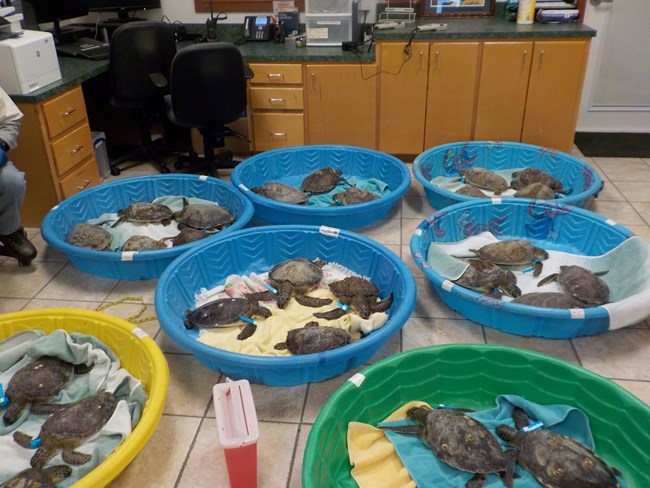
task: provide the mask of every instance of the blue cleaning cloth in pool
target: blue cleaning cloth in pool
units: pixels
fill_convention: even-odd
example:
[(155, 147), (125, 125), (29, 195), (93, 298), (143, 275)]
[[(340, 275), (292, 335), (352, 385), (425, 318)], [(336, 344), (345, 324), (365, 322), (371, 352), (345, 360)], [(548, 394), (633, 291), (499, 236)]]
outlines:
[(330, 207), (334, 202), (333, 196), (348, 189), (352, 185), (357, 186), (358, 188), (370, 191), (381, 197), (391, 192), (386, 183), (378, 179), (374, 178), (363, 179), (355, 176), (352, 176), (346, 179), (348, 183), (344, 181), (339, 182), (335, 188), (326, 193), (319, 194), (310, 196), (306, 205), (320, 207)]
[[(539, 405), (514, 395), (499, 395), (496, 400), (497, 407), (487, 410), (466, 413), (467, 415), (483, 423), (495, 436), (506, 449), (507, 444), (499, 439), (495, 432), (497, 426), (503, 424), (513, 426), (512, 413), (515, 406), (525, 409), (532, 418), (542, 421), (545, 428), (570, 437), (593, 449), (594, 445), (587, 416), (576, 408), (566, 405)], [(385, 434), (393, 444), (402, 462), (419, 488), (445, 488), (462, 487), (473, 475), (456, 469), (440, 461), (431, 450), (417, 436), (397, 433), (386, 430)], [(520, 477), (515, 480), (516, 488), (540, 488), (540, 484), (527, 470), (517, 465), (516, 472)], [(503, 488), (503, 483), (497, 475), (492, 474), (487, 477), (485, 488)], [(411, 419), (384, 423), (379, 426), (388, 426), (415, 425)], [(621, 482), (621, 488), (627, 487)]]

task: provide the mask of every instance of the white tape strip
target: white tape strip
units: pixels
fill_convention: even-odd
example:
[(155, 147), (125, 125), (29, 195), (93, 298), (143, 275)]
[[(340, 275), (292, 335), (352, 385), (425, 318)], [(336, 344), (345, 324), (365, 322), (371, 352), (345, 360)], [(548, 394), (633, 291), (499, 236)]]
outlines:
[(423, 232), (422, 229), (418, 228), (417, 228), (414, 233), (414, 234), (418, 236), (422, 236)]
[(334, 237), (338, 237), (340, 233), (340, 229), (335, 228), (326, 226), (321, 226), (319, 230), (320, 233), (326, 235)]
[(54, 205), (56, 206), (52, 207), (52, 210), (55, 210), (59, 208), (59, 205)]
[(202, 181), (206, 181), (208, 178), (208, 176), (206, 175), (202, 175), (198, 178)]
[(570, 309), (571, 317), (571, 319), (584, 319), (585, 315), (585, 310), (583, 309)]
[(354, 384), (355, 386), (360, 387), (364, 380), (365, 380), (365, 376), (361, 373), (357, 373), (347, 380), (348, 381)]
[(612, 225), (617, 225), (617, 222), (611, 219), (607, 219), (606, 222), (607, 224)]
[(131, 332), (137, 337), (140, 339), (144, 339), (144, 338), (149, 336), (144, 330), (138, 327), (135, 327)]
[(245, 191), (250, 191), (249, 188), (248, 188), (242, 183), (241, 183), (237, 186), (240, 188)]
[(134, 255), (138, 252), (136, 251), (127, 251), (121, 253), (121, 261), (133, 261), (134, 257)]
[(442, 288), (447, 291), (450, 292), (454, 286), (454, 283), (449, 280), (444, 280), (442, 284)]
[(502, 198), (500, 197), (492, 197), (491, 200), (493, 204), (501, 204), (502, 202)]

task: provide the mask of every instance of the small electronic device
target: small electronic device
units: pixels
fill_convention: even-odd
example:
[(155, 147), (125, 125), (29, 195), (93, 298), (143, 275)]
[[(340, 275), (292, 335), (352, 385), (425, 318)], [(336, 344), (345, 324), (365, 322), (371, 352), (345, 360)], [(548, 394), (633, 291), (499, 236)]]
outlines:
[(272, 34), (274, 30), (272, 25), (270, 16), (246, 16), (244, 22), (244, 34), (243, 36), (246, 41), (269, 41), (273, 36)]
[(447, 30), (448, 26), (447, 24), (437, 23), (433, 23), (429, 24), (425, 24), (417, 26), (418, 30), (421, 31), (436, 31)]
[(403, 28), (407, 25), (406, 24), (405, 22), (383, 22), (375, 24), (374, 29), (377, 30), (381, 30), (394, 29)]

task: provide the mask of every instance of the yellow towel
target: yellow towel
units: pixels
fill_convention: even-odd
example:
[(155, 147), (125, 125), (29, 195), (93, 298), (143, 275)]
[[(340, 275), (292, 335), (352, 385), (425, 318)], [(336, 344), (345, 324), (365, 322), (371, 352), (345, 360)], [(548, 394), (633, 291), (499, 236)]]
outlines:
[[(353, 467), (350, 473), (360, 488), (417, 488), (416, 484), (412, 479), (397, 454), (395, 449), (382, 430), (367, 424), (356, 422), (350, 422), (348, 426), (347, 444), (350, 461)], [(430, 407), (428, 403), (420, 401), (411, 401), (398, 409), (382, 421), (384, 422), (407, 419), (406, 413), (410, 408), (424, 406)]]

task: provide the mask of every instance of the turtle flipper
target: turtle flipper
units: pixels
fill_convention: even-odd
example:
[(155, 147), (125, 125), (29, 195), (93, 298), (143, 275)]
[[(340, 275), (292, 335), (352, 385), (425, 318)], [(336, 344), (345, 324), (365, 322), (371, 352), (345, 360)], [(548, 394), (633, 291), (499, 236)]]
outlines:
[(3, 419), (6, 426), (10, 425), (16, 422), (23, 412), (26, 406), (26, 403), (15, 399), (12, 400), (7, 407), (3, 416)]
[(370, 310), (372, 313), (379, 312), (383, 312), (387, 310), (392, 305), (394, 297), (393, 293), (391, 293), (388, 297), (383, 300), (379, 301), (375, 303), (370, 306)]
[(540, 280), (537, 285), (539, 287), (556, 280), (558, 278), (559, 274), (558, 273), (554, 273)]
[(320, 318), (328, 320), (334, 320), (340, 318), (348, 313), (343, 309), (338, 307), (327, 312), (323, 312), (313, 313), (314, 317)]
[(62, 456), (63, 460), (69, 464), (74, 465), (82, 465), (88, 463), (92, 459), (91, 455), (72, 450), (73, 449), (63, 449)]
[(500, 473), (499, 474), (506, 488), (513, 488), (514, 484), (514, 479), (519, 477), (515, 472), (516, 465), (517, 463), (518, 451), (513, 449), (509, 449), (505, 451), (505, 453), (507, 459), (506, 470)]
[(331, 304), (333, 300), (330, 298), (324, 298), (314, 297), (302, 294), (295, 296), (296, 301), (301, 305), (308, 307), (316, 308), (327, 305)]
[(287, 345), (286, 342), (280, 342), (276, 344), (275, 343), (274, 348), (276, 350), (285, 350), (287, 349)]
[(268, 308), (255, 304), (252, 308), (250, 312), (251, 317), (252, 316), (260, 316), (264, 318), (268, 318), (272, 316), (272, 313)]
[(368, 319), (371, 313), (368, 301), (366, 297), (360, 296), (355, 296), (352, 301), (352, 304), (355, 308), (359, 316), (364, 319)]
[(39, 403), (32, 404), (31, 409), (31, 413), (38, 415), (50, 415), (59, 411), (69, 405), (71, 403), (65, 404), (53, 404), (41, 402)]
[(276, 299), (276, 295), (271, 291), (264, 291), (258, 292), (248, 293), (244, 295), (252, 301), (270, 301)]
[(464, 485), (465, 487), (466, 488), (483, 488), (486, 482), (486, 475), (483, 473), (477, 473)]
[(14, 441), (19, 445), (24, 448), (31, 449), (31, 441), (33, 440), (32, 436), (30, 436), (22, 432), (18, 431), (16, 431), (13, 435)]
[(35, 468), (42, 468), (56, 453), (56, 449), (47, 448), (42, 446), (40, 446), (32, 457), (30, 461), (31, 466)]
[(277, 304), (280, 309), (285, 309), (287, 306), (291, 297), (293, 288), (291, 284), (287, 282), (280, 284), (277, 288), (278, 292), (277, 299)]
[(527, 413), (523, 409), (519, 407), (514, 407), (512, 416), (516, 430), (520, 430), (530, 424), (530, 419)]
[(257, 325), (253, 323), (248, 323), (243, 329), (237, 336), (238, 340), (242, 341), (252, 336), (255, 332), (257, 328)]
[(93, 369), (94, 365), (95, 364), (87, 365), (83, 363), (75, 365), (74, 369), (74, 373), (79, 375), (88, 373)]
[(535, 259), (533, 263), (533, 276), (537, 277), (538, 276), (540, 275), (543, 267), (543, 264), (541, 260), (537, 259)]
[(386, 430), (402, 434), (419, 436), (422, 431), (422, 426), (418, 425), (391, 426), (386, 426), (378, 425), (377, 427), (382, 430)]
[(72, 469), (66, 465), (62, 464), (48, 467), (43, 470), (46, 475), (52, 483), (58, 483), (62, 481), (71, 475)]

